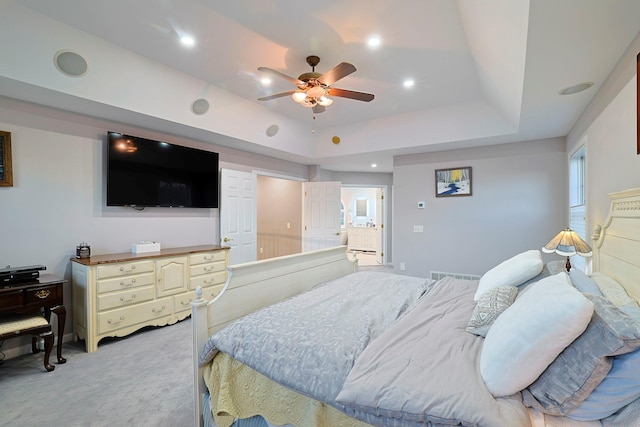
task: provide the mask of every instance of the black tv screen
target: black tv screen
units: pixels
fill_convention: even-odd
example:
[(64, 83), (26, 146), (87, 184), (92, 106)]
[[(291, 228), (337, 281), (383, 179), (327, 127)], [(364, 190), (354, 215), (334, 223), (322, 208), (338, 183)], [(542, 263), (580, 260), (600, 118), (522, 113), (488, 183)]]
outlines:
[(107, 190), (107, 206), (162, 207), (218, 208), (218, 187), (219, 157), (218, 153), (108, 131)]

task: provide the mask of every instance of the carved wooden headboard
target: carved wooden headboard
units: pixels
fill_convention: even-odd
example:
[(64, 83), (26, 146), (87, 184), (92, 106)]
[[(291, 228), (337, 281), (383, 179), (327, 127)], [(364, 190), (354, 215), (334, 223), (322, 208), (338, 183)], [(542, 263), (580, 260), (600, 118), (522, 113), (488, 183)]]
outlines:
[(613, 278), (625, 288), (628, 294), (640, 304), (640, 187), (619, 192), (608, 194), (611, 201), (610, 212), (605, 224), (596, 227), (592, 237), (594, 244), (594, 250), (593, 271), (601, 272)]

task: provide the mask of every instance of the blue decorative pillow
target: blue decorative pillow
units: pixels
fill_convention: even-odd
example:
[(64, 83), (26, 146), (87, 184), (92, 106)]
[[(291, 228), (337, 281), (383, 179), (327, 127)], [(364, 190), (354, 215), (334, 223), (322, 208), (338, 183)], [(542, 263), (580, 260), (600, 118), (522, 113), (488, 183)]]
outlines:
[(569, 273), (570, 278), (573, 285), (580, 291), (584, 294), (590, 294), (594, 295), (603, 296), (603, 295), (597, 283), (590, 277), (580, 270), (572, 268)]
[(623, 312), (606, 299), (600, 296), (584, 294), (594, 305), (594, 313), (586, 331), (574, 341), (553, 361), (536, 381), (523, 391), (523, 399), (526, 405), (552, 415), (566, 415), (572, 412), (591, 394), (607, 375), (611, 368), (614, 356), (625, 354), (640, 348), (640, 324), (633, 321)]
[[(582, 421), (597, 420), (605, 418), (617, 412), (630, 403), (640, 398), (640, 349), (630, 353), (614, 357), (612, 367), (609, 373), (585, 401), (567, 415), (571, 418)], [(640, 308), (635, 308), (635, 313), (627, 313), (628, 307), (624, 314), (632, 314), (636, 318), (640, 318)]]
[(566, 415), (570, 418), (582, 421), (598, 420), (609, 416), (613, 414), (636, 399), (640, 398), (640, 350), (615, 357), (610, 372), (606, 377), (587, 398), (576, 408)]

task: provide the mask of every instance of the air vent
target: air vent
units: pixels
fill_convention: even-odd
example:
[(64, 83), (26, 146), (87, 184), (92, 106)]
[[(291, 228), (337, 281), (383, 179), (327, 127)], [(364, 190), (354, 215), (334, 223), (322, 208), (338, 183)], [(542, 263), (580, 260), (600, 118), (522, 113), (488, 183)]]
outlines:
[(457, 279), (470, 280), (479, 280), (481, 276), (477, 275), (468, 274), (460, 273), (452, 273), (446, 272), (430, 271), (430, 278), (437, 281), (445, 277), (452, 277)]

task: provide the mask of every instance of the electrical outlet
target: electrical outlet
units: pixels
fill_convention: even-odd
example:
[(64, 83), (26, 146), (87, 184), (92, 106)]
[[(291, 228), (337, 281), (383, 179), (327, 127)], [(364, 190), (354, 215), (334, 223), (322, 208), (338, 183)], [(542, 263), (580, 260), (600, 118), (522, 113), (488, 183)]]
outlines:
[(264, 253), (262, 246), (260, 249), (259, 247), (259, 253), (262, 254)]
[(405, 271), (406, 265), (405, 267), (405, 263), (400, 263), (400, 266), (399, 267), (401, 271)]
[(286, 228), (289, 229), (291, 228), (291, 226), (290, 222), (287, 222), (286, 224)]

